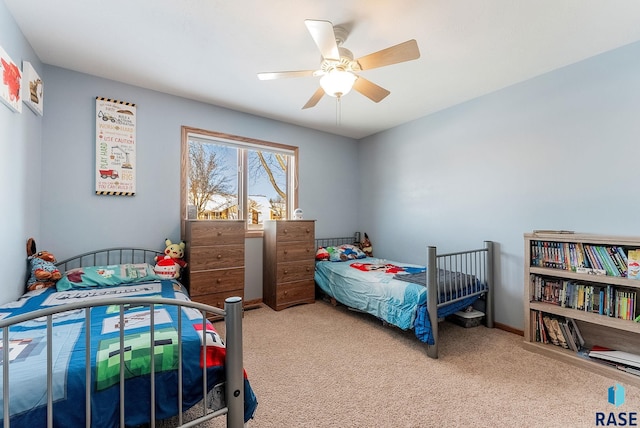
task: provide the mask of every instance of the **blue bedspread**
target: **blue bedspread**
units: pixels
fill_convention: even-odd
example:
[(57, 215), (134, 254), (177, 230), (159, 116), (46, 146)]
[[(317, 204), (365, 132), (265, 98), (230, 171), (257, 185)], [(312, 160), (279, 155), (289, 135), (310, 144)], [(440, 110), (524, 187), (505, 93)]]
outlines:
[[(373, 315), (404, 330), (413, 329), (419, 340), (432, 345), (435, 343), (427, 309), (427, 289), (422, 285), (393, 278), (399, 273), (414, 274), (427, 271), (425, 267), (416, 265), (372, 258), (368, 258), (338, 262), (321, 261), (316, 263), (315, 278), (316, 284), (327, 294), (347, 306)], [(438, 317), (444, 317), (454, 313), (468, 306), (479, 298), (474, 296), (438, 308)]]
[[(202, 318), (200, 311), (167, 305), (154, 305), (155, 334), (154, 347), (156, 393), (156, 418), (160, 420), (176, 415), (178, 411), (178, 361), (177, 336), (182, 335), (183, 381), (183, 411), (202, 400), (202, 368), (201, 364)], [(11, 347), (9, 373), (11, 426), (22, 427), (46, 426), (46, 322), (44, 318), (27, 322), (11, 328), (9, 338)], [(55, 315), (53, 321), (53, 414), (55, 426), (85, 426), (85, 355), (86, 325), (84, 321), (84, 309)], [(115, 427), (119, 425), (120, 319), (118, 307), (96, 307), (91, 310), (91, 331), (92, 427)], [(149, 326), (150, 307), (128, 307), (125, 313), (125, 362), (127, 369), (125, 388), (125, 400), (126, 424), (133, 426), (149, 422), (150, 341)], [(66, 302), (118, 295), (137, 296), (157, 295), (162, 297), (188, 300), (186, 292), (178, 281), (159, 281), (104, 289), (72, 290), (58, 293), (53, 289), (38, 290), (26, 294), (19, 301), (0, 306), (0, 319)], [(207, 322), (207, 379), (209, 388), (224, 380), (224, 344), (211, 324)], [(251, 418), (257, 405), (257, 401), (249, 383), (245, 377), (245, 421)], [(4, 419), (4, 404), (0, 396), (0, 420)], [(182, 332), (178, 332), (178, 317), (182, 317)], [(106, 296), (95, 296), (103, 292), (110, 293)], [(0, 370), (0, 385), (3, 375)]]

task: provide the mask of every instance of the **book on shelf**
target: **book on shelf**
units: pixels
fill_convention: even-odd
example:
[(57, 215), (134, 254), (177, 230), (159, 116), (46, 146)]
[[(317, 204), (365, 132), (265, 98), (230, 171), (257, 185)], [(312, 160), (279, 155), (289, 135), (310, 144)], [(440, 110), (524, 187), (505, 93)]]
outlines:
[[(629, 269), (628, 263), (631, 263), (623, 247), (612, 245), (597, 245), (581, 243), (531, 240), (531, 266), (565, 270), (582, 273), (620, 277), (627, 277)], [(640, 250), (635, 257), (630, 258), (635, 263), (633, 272), (636, 279), (640, 279)]]
[(582, 350), (584, 346), (584, 341), (577, 324), (572, 318), (557, 316), (539, 311), (535, 311), (534, 316), (536, 320), (536, 341), (541, 343), (550, 344), (577, 352)]
[(530, 289), (532, 293), (531, 300), (577, 310), (625, 320), (635, 320), (638, 315), (637, 295), (638, 297), (638, 289), (567, 279), (552, 278), (536, 274), (530, 274)]
[(633, 368), (640, 371), (640, 355), (598, 346), (594, 346), (589, 350), (588, 355), (589, 357), (603, 360), (608, 362)]
[(628, 255), (628, 272), (627, 277), (631, 279), (640, 279), (640, 250), (629, 250)]

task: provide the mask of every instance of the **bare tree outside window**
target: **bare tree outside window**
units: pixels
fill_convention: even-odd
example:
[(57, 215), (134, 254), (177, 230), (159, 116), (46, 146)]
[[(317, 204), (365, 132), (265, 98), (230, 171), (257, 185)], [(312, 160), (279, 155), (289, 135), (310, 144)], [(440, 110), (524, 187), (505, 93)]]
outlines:
[(189, 204), (195, 207), (197, 214), (197, 218), (202, 218), (202, 214), (207, 210), (207, 204), (213, 199), (214, 195), (233, 196), (235, 190), (232, 185), (230, 177), (225, 170), (229, 169), (223, 164), (220, 154), (206, 145), (199, 142), (189, 142), (189, 158), (190, 162), (189, 175), (189, 186), (188, 190)]
[(247, 232), (261, 231), (265, 220), (278, 220), (290, 218), (298, 199), (297, 176), (297, 164), (298, 148), (294, 146), (183, 126), (182, 131), (181, 160), (181, 212), (184, 219), (212, 220), (239, 219), (245, 220)]

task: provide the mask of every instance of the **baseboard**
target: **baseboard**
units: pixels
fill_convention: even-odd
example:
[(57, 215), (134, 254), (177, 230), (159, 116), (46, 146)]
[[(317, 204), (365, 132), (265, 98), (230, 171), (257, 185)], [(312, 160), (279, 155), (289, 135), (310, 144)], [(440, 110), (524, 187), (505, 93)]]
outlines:
[(522, 330), (516, 329), (510, 326), (503, 324), (495, 322), (494, 323), (494, 327), (498, 329), (522, 336), (524, 336), (524, 331)]
[(263, 303), (263, 299), (254, 299), (252, 300), (247, 300), (243, 302), (243, 309), (246, 310), (256, 309), (262, 307)]

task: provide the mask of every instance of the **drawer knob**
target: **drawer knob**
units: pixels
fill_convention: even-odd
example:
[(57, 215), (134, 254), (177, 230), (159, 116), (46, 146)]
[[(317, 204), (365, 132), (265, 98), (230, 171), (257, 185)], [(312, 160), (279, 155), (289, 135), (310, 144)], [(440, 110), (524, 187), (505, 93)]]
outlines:
[(220, 231), (218, 231), (217, 234), (217, 236), (222, 236), (222, 232)]
[(309, 233), (310, 231), (311, 230), (307, 228), (306, 231), (306, 233)]
[(310, 268), (308, 267), (306, 267), (306, 271), (309, 272), (310, 270)]
[(288, 271), (286, 268), (284, 271), (284, 274), (287, 274), (288, 272)]
[(288, 230), (286, 229), (284, 229), (283, 233), (286, 234), (288, 233)]
[(220, 255), (219, 253), (217, 256), (218, 259), (221, 259), (222, 257), (221, 253)]
[(221, 279), (219, 278), (215, 281), (219, 284), (221, 283)]
[(284, 250), (284, 253), (285, 255), (288, 254), (288, 250)]

